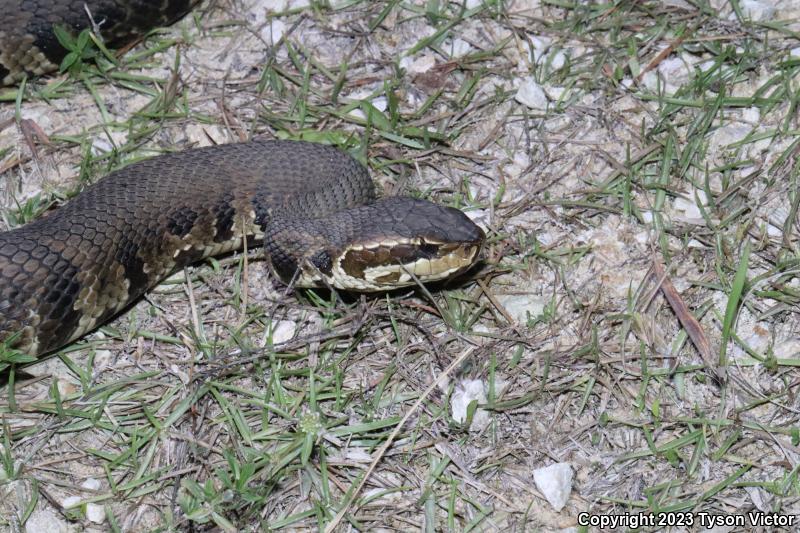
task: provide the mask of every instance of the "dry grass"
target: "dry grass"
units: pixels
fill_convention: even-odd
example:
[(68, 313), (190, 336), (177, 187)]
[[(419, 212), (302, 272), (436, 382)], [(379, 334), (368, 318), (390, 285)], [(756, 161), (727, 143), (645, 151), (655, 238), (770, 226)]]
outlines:
[[(11, 531), (43, 526), (135, 531), (308, 529), (549, 530), (577, 526), (577, 513), (694, 511), (722, 515), (759, 510), (798, 515), (800, 292), (797, 90), (797, 9), (786, 0), (767, 23), (744, 2), (617, 2), (597, 5), (556, 0), (463, 2), (312, 2), (310, 7), (268, 13), (264, 2), (218, 0), (169, 30), (155, 34), (116, 62), (88, 46), (73, 73), (0, 94), (0, 169), (7, 227), (23, 223), (118, 166), (162, 151), (260, 136), (309, 139), (338, 145), (365, 161), (387, 193), (419, 195), (462, 208), (488, 229), (483, 266), (458, 284), (373, 297), (309, 291), (289, 292), (274, 283), (257, 252), (210, 261), (179, 273), (98, 333), (40, 363), (8, 368), (2, 412), (2, 521)], [(570, 463), (576, 475), (571, 497), (562, 512), (553, 511), (533, 482), (533, 470), (556, 462)], [(450, 400), (467, 378), (483, 381), (487, 399), (464, 422), (453, 419)], [(541, 110), (514, 99), (527, 76), (545, 89), (549, 103)], [(102, 526), (87, 519), (99, 509), (106, 514)]]

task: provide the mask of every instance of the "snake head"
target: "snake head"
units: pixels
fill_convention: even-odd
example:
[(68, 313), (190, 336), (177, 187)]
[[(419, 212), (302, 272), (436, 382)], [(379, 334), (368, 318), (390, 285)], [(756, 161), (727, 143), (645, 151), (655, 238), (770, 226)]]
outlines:
[(283, 280), (301, 287), (331, 286), (339, 289), (365, 292), (389, 290), (422, 282), (438, 281), (465, 271), (476, 261), (485, 238), (485, 233), (461, 211), (422, 200), (403, 197), (391, 197), (371, 204), (337, 212), (314, 220), (275, 220), (265, 236), (265, 244), (273, 266)]

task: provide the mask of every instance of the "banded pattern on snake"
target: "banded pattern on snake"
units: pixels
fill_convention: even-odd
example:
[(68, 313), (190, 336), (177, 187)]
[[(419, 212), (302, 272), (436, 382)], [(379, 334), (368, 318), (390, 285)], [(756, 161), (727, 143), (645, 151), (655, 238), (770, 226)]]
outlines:
[[(135, 163), (105, 177), (53, 213), (20, 228), (0, 234), (0, 342), (27, 354), (38, 355), (56, 350), (110, 319), (173, 271), (202, 258), (239, 249), (243, 239), (262, 240), (273, 269), (285, 281), (300, 286), (324, 286), (361, 291), (385, 290), (444, 278), (466, 270), (478, 258), (485, 234), (460, 211), (421, 200), (399, 197), (378, 200), (367, 170), (350, 156), (330, 146), (297, 141), (256, 140), (248, 142), (178, 152)], [(0, 0), (0, 6), (12, 18), (0, 20), (0, 81), (14, 83), (27, 73), (37, 74), (52, 70), (59, 60), (51, 32), (46, 31), (55, 23), (78, 30), (88, 19), (81, 0)], [(86, 5), (113, 43), (124, 42), (153, 26), (170, 21), (191, 7), (193, 0), (163, 0), (163, 4), (137, 0), (91, 0)], [(143, 8), (156, 4), (156, 13)]]

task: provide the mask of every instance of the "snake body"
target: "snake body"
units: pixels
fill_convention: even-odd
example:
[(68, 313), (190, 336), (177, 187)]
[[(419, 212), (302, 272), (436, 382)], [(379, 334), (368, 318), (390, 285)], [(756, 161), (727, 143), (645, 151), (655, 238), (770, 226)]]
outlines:
[(377, 200), (368, 171), (348, 155), (330, 146), (296, 141), (253, 141), (173, 153), (138, 162), (110, 174), (49, 215), (0, 235), (0, 341), (24, 353), (35, 355), (55, 350), (108, 320), (171, 272), (202, 258), (238, 249), (247, 235), (251, 242), (262, 240), (273, 268), (283, 280), (303, 286), (328, 285), (342, 289), (366, 291), (390, 289), (423, 281), (442, 279), (468, 268), (477, 257), (485, 234), (459, 210), (403, 196)]
[[(0, 343), (24, 353), (38, 355), (56, 350), (111, 318), (171, 272), (197, 260), (239, 248), (243, 239), (262, 240), (272, 267), (283, 280), (301, 286), (327, 286), (358, 291), (383, 290), (443, 278), (468, 268), (477, 257), (485, 234), (460, 211), (409, 198), (378, 199), (366, 169), (348, 155), (325, 145), (285, 141), (253, 141), (244, 143), (178, 152), (136, 163), (106, 176), (50, 215), (0, 235)], [(74, 34), (87, 27), (98, 28), (109, 46), (127, 44), (154, 27), (171, 22), (189, 10), (198, 0), (0, 0), (0, 85), (14, 84), (26, 76), (54, 71), (66, 53), (52, 32), (57, 25)]]
[(0, 85), (11, 85), (18, 82), (26, 75), (39, 75), (55, 71), (68, 51), (59, 42), (53, 30), (56, 25), (75, 35), (85, 28), (98, 27), (108, 46), (113, 47), (121, 46), (134, 41), (153, 28), (169, 24), (189, 11), (198, 0), (0, 0)]

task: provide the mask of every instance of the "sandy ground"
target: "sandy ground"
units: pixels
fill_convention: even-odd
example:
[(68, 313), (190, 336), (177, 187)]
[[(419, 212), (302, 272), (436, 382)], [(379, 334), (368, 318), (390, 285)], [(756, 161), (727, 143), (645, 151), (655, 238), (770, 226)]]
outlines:
[[(521, 0), (505, 2), (333, 2), (330, 8), (298, 1), (219, 0), (131, 50), (112, 84), (91, 75), (83, 82), (57, 77), (40, 83), (21, 102), (0, 103), (0, 191), (7, 227), (20, 206), (37, 207), (64, 200), (114, 167), (162, 151), (244, 140), (256, 136), (334, 141), (364, 155), (385, 194), (420, 194), (463, 209), (489, 234), (483, 265), (455, 285), (379, 298), (287, 295), (255, 252), (244, 269), (241, 254), (181, 272), (68, 355), (28, 366), (17, 379), (16, 412), (3, 403), (4, 517), (9, 530), (46, 531), (212, 527), (314, 529), (348, 509), (340, 528), (399, 530), (572, 530), (583, 511), (598, 517), (661, 511), (725, 517), (746, 511), (797, 515), (799, 432), (796, 365), (800, 363), (795, 97), (797, 2), (740, 2), (749, 21), (788, 20), (785, 33), (741, 21), (728, 3), (713, 1), (707, 13), (682, 0), (616, 9)], [(737, 270), (748, 253), (746, 283), (721, 367), (719, 360)], [(229, 455), (257, 466), (249, 489), (227, 489), (219, 471), (230, 467)], [(314, 442), (309, 459), (291, 454), (297, 438)], [(344, 495), (376, 461), (354, 503)], [(191, 492), (191, 482), (210, 487), (203, 497)], [(465, 412), (473, 399), (480, 405), (468, 421)], [(406, 413), (410, 420), (390, 436)]]

